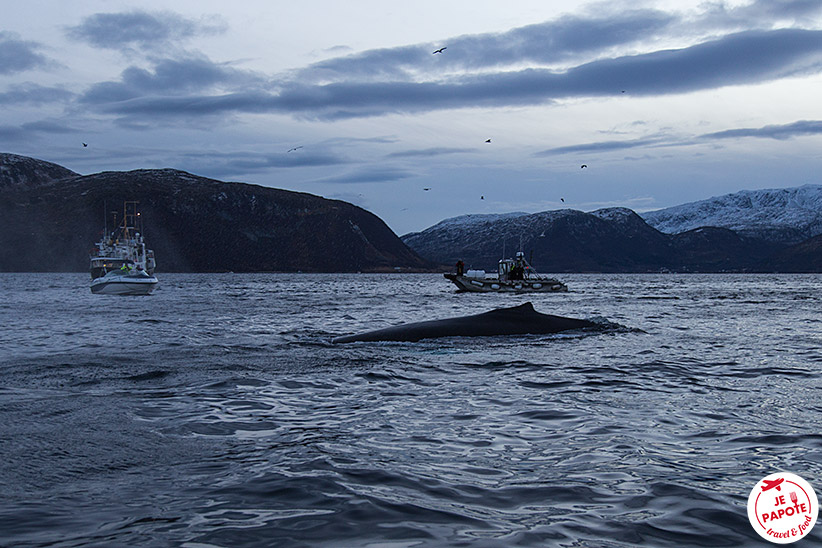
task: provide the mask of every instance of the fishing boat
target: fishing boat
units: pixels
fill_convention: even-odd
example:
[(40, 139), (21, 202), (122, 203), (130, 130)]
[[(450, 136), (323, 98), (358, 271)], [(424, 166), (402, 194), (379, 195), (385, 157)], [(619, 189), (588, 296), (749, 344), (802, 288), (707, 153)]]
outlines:
[(470, 270), (463, 272), (461, 262), (457, 263), (457, 273), (445, 273), (444, 277), (454, 283), (460, 292), (499, 293), (510, 292), (518, 293), (541, 292), (563, 292), (568, 291), (567, 285), (555, 278), (538, 274), (527, 261), (523, 252), (517, 252), (515, 259), (503, 259), (499, 261), (497, 274), (488, 274), (483, 270)]
[(122, 221), (118, 223), (115, 216), (115, 230), (109, 232), (106, 224), (101, 240), (95, 244), (90, 255), (91, 292), (95, 294), (122, 295), (148, 295), (157, 287), (158, 279), (153, 275), (156, 265), (153, 250), (147, 249), (142, 232), (142, 220), (137, 201), (125, 201), (124, 205)]

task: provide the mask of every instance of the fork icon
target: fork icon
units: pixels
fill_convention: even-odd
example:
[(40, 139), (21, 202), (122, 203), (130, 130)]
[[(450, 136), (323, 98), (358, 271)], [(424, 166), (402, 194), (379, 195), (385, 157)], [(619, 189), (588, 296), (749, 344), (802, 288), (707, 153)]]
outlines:
[(797, 494), (795, 492), (791, 492), (790, 494), (790, 498), (794, 505), (796, 505), (798, 500)]

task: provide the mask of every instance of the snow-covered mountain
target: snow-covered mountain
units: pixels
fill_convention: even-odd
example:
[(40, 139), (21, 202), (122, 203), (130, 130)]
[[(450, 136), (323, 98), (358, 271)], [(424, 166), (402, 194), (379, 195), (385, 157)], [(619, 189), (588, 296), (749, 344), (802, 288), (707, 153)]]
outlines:
[(809, 185), (792, 188), (744, 191), (640, 214), (649, 225), (664, 233), (676, 234), (706, 226), (728, 228), (745, 237), (790, 244), (803, 241), (822, 233), (822, 185)]
[(499, 258), (512, 255), (517, 250), (525, 251), (539, 272), (651, 272), (655, 271), (700, 272), (771, 272), (819, 272), (822, 226), (822, 185), (807, 185), (799, 188), (742, 192), (645, 214), (646, 220), (627, 208), (607, 208), (587, 213), (569, 209), (532, 213), (514, 213), (498, 215), (468, 215), (447, 219), (423, 231), (402, 236), (402, 240), (422, 257), (443, 265), (453, 264), (459, 258), (470, 268), (493, 270)]

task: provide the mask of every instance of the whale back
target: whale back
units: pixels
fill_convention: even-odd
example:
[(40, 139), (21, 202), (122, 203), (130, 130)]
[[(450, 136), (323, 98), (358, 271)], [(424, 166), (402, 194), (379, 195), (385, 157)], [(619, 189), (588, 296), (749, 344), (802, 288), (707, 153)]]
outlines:
[(359, 334), (337, 337), (331, 342), (340, 343), (363, 341), (402, 341), (415, 342), (423, 339), (445, 337), (464, 337), (533, 334), (546, 334), (575, 329), (582, 329), (596, 325), (586, 320), (543, 314), (536, 311), (530, 301), (517, 306), (497, 309), (474, 315), (404, 324)]

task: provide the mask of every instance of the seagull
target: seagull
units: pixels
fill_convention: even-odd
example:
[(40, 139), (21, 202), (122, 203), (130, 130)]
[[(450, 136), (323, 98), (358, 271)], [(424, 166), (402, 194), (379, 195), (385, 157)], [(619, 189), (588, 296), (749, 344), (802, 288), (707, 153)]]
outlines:
[(428, 191), (431, 189), (429, 188), (423, 188), (424, 191)]
[(287, 151), (289, 153), (297, 150), (303, 148), (303, 146), (298, 146), (293, 148), (292, 148)]
[(481, 200), (484, 200), (484, 196), (485, 195), (481, 196)]
[(561, 202), (565, 203), (564, 202), (564, 198), (561, 198)]
[(440, 54), (448, 47), (442, 47), (432, 52), (432, 54)]
[(580, 167), (581, 169), (589, 167), (586, 165), (588, 164), (582, 164)]
[(491, 139), (490, 138), (486, 140), (485, 143), (491, 143)]
[(88, 144), (84, 142), (82, 143), (83, 147), (87, 147), (88, 145)]

